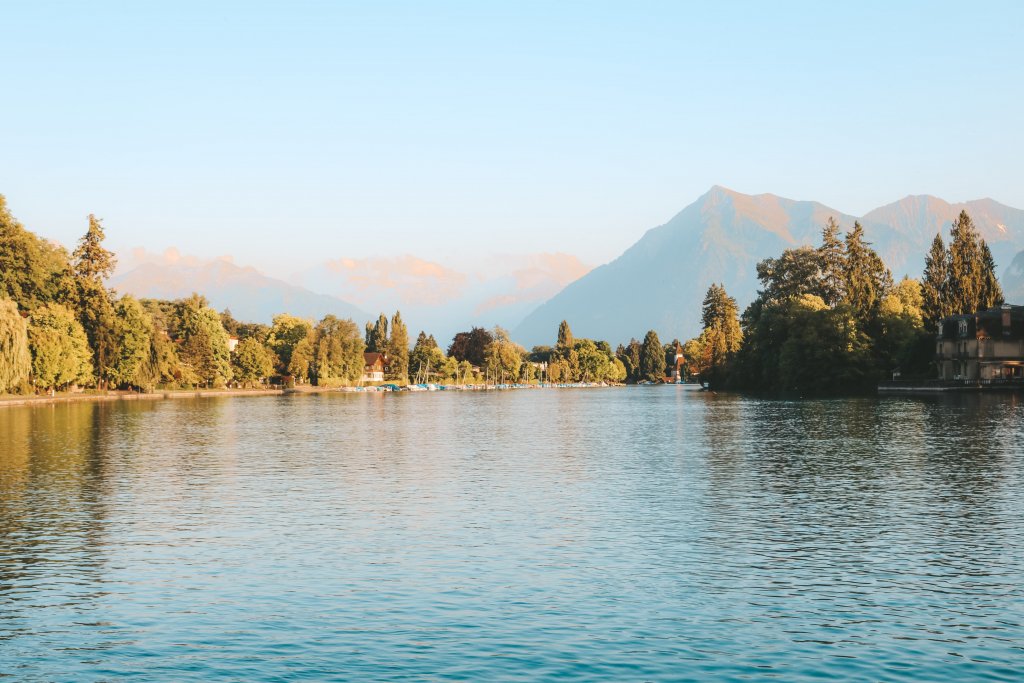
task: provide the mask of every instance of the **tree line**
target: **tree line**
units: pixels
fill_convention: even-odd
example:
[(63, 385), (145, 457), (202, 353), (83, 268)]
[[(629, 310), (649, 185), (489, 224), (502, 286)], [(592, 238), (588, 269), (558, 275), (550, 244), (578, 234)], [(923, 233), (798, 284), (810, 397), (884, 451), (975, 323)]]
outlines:
[(684, 353), (688, 372), (713, 385), (745, 390), (823, 393), (871, 390), (891, 373), (922, 378), (933, 376), (934, 338), (937, 322), (948, 315), (972, 313), (1004, 303), (991, 252), (965, 211), (953, 222), (948, 249), (939, 233), (932, 242), (921, 281), (906, 278), (895, 284), (888, 268), (866, 240), (859, 221), (844, 236), (834, 219), (827, 220), (819, 246), (787, 249), (779, 257), (766, 259), (756, 266), (761, 287), (755, 299), (740, 316), (736, 303), (719, 283), (710, 287), (703, 302), (702, 333), (685, 344)]

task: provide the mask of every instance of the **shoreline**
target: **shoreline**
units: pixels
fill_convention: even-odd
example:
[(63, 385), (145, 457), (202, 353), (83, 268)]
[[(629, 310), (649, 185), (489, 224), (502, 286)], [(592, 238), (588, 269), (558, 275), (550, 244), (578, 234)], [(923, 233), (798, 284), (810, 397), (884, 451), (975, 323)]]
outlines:
[[(301, 394), (346, 393), (391, 393), (390, 390), (381, 390), (376, 387), (320, 387), (304, 385), (300, 387), (284, 389), (214, 389), (192, 390), (161, 390), (148, 393), (124, 392), (112, 391), (105, 393), (89, 393), (49, 396), (18, 396), (0, 397), (0, 408), (11, 407), (41, 406), (85, 402), (149, 401), (183, 399), (258, 396), (279, 396)], [(524, 386), (502, 385), (468, 385), (458, 388), (450, 388), (446, 391), (504, 391), (516, 389), (573, 388), (594, 388), (602, 385), (566, 384), (548, 384)]]
[(212, 389), (208, 390), (165, 390), (148, 393), (122, 392), (110, 392), (103, 394), (86, 394), (0, 398), (0, 408), (19, 406), (53, 405), (65, 403), (93, 402), (140, 401), (153, 400), (250, 396), (283, 395), (289, 391), (277, 389), (229, 389), (221, 390)]

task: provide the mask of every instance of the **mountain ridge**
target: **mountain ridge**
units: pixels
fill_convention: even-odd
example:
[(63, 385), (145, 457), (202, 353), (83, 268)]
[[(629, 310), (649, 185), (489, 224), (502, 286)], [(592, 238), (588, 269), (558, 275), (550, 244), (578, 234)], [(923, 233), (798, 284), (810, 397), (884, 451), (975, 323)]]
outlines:
[(618, 344), (653, 329), (667, 339), (693, 337), (699, 330), (699, 309), (708, 285), (721, 281), (743, 309), (755, 296), (757, 288), (755, 264), (762, 259), (777, 256), (786, 248), (819, 244), (821, 230), (829, 216), (836, 218), (845, 233), (858, 220), (864, 227), (866, 237), (898, 278), (905, 274), (919, 278), (928, 247), (937, 232), (945, 232), (961, 210), (967, 210), (992, 250), (998, 266), (1007, 267), (1024, 245), (1024, 212), (987, 198), (952, 204), (932, 195), (909, 195), (857, 217), (812, 200), (795, 200), (768, 193), (747, 195), (716, 184), (664, 224), (652, 228), (614, 260), (593, 270), (532, 311), (513, 331), (514, 338), (528, 345), (550, 342), (561, 319), (568, 320), (577, 336), (601, 338)]

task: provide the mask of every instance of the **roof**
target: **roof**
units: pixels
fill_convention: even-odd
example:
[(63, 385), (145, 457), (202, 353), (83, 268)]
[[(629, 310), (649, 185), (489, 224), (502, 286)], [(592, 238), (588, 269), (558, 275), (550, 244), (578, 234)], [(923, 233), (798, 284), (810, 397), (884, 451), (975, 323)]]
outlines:
[[(954, 315), (943, 318), (939, 333), (940, 338), (946, 339), (979, 338), (1001, 338), (1024, 339), (1024, 306), (1005, 304), (969, 314)], [(1003, 327), (1003, 315), (1008, 311), (1010, 318), (1009, 330)], [(959, 322), (966, 322), (966, 330), (962, 334)]]

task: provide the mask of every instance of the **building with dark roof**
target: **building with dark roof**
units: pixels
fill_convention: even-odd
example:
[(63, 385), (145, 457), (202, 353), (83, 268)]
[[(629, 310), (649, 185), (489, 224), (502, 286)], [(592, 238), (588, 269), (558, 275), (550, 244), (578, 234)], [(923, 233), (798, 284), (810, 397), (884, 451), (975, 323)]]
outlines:
[(939, 380), (972, 380), (977, 381), (1024, 380), (1024, 306), (1005, 304), (975, 313), (945, 317), (939, 324), (936, 349), (936, 360)]

